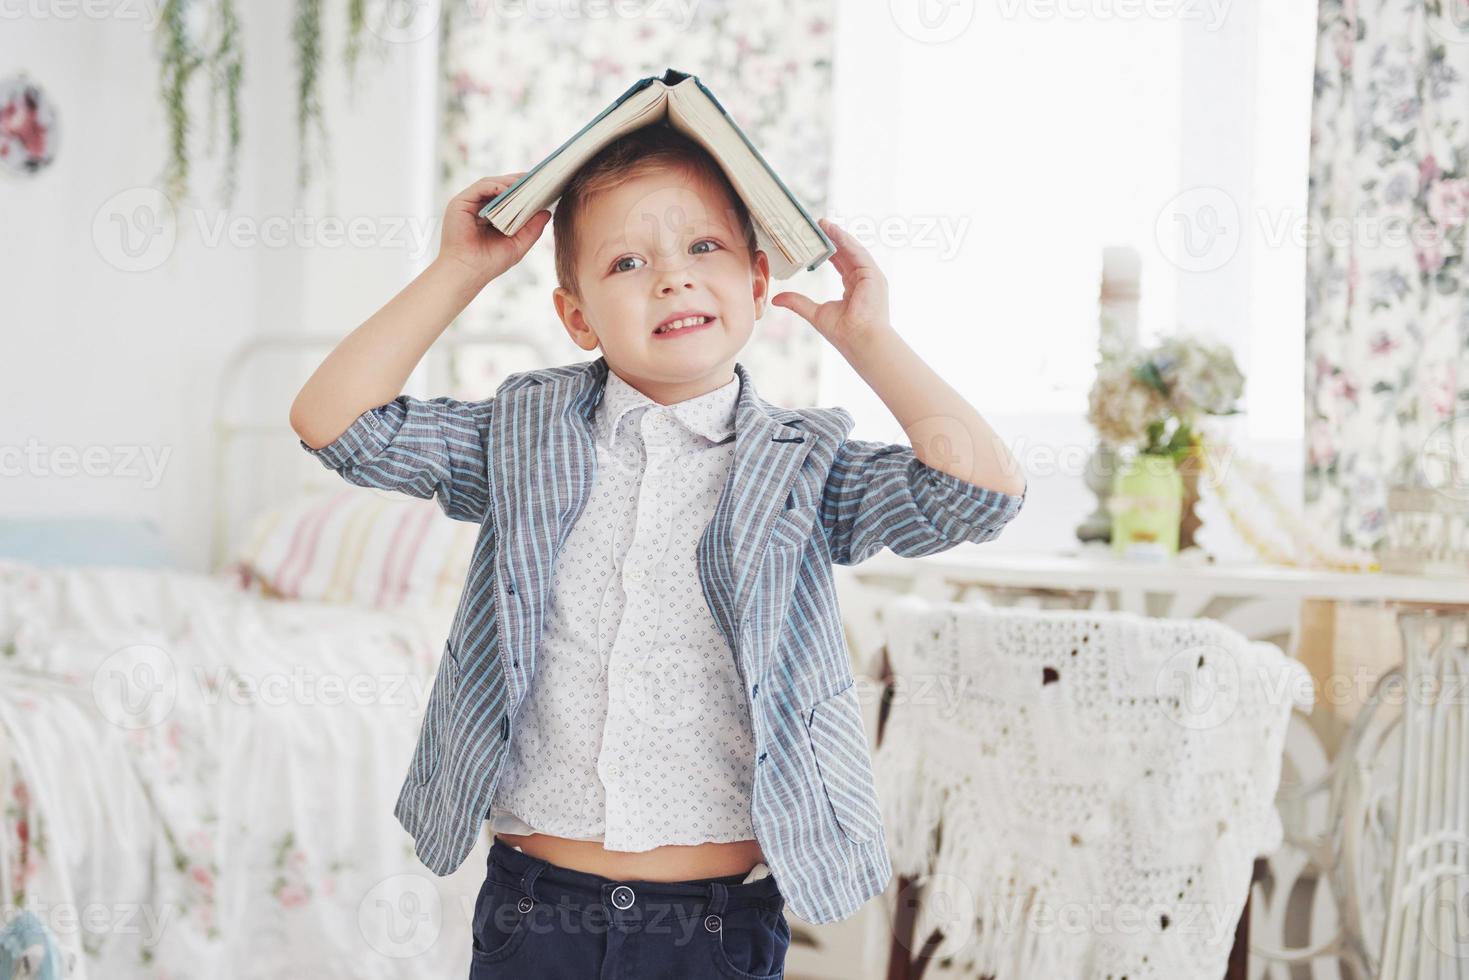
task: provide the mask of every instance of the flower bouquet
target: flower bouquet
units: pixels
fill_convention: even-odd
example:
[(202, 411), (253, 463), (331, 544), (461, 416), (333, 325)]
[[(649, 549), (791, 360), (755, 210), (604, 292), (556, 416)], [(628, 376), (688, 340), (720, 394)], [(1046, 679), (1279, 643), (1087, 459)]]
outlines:
[(1203, 417), (1238, 414), (1244, 379), (1228, 347), (1192, 337), (1171, 337), (1150, 348), (1129, 350), (1102, 360), (1089, 396), (1088, 419), (1104, 443), (1117, 450), (1123, 461), (1113, 479), (1113, 491), (1109, 503), (1113, 520), (1112, 546), (1115, 552), (1161, 559), (1193, 545), (1199, 522), (1195, 512), (1204, 446), (1200, 424)]

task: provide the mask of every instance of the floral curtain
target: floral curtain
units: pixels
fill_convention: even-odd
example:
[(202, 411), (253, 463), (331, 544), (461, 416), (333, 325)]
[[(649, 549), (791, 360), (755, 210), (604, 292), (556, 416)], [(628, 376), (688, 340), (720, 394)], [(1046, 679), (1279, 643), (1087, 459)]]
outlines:
[(1311, 528), (1329, 542), (1367, 550), (1383, 539), (1387, 515), (1387, 488), (1395, 482), (1434, 486), (1466, 478), (1462, 469), (1469, 447), (1469, 280), (1465, 273), (1466, 211), (1469, 207), (1469, 0), (1320, 0), (1311, 144), (1306, 332), (1306, 512)]
[[(804, 205), (817, 217), (826, 211), (831, 127), (832, 0), (797, 0), (737, 7), (733, 0), (702, 0), (696, 3), (649, 1), (627, 4), (457, 3), (445, 23), (441, 201), (481, 176), (526, 170), (556, 148), (637, 79), (673, 67), (699, 76)], [(550, 226), (530, 254), (472, 303), (454, 330), (494, 331), (534, 337), (557, 365), (590, 357), (570, 341), (551, 303), (555, 280)], [(768, 306), (740, 360), (748, 366), (762, 397), (795, 407), (813, 403), (820, 337), (788, 310)], [(460, 353), (454, 368), (455, 388), (481, 392), (510, 372), (548, 365), (498, 349)], [(772, 283), (772, 294), (786, 288), (820, 295), (819, 270)]]

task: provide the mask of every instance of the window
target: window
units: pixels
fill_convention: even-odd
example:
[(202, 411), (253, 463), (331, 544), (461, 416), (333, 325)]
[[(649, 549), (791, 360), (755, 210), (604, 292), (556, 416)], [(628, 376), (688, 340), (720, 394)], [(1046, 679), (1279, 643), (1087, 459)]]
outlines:
[[(908, 342), (1012, 442), (1036, 485), (1053, 477), (1074, 484), (1067, 492), (1078, 521), (1094, 502), (1081, 484), (1084, 450), (1041, 473), (1026, 447), (1091, 440), (1083, 418), (1095, 360), (1102, 251), (1108, 245), (1131, 245), (1141, 256), (1140, 330), (1144, 341), (1181, 327), (1229, 341), (1247, 377), (1246, 414), (1230, 432), (1256, 459), (1298, 471), (1302, 416), (1303, 235), (1315, 28), (1313, 4), (1263, 5), (1063, 0), (999, 0), (995, 3), (934, 5), (930, 13), (971, 19), (947, 41), (895, 23), (888, 4), (842, 5), (837, 19), (831, 217), (866, 243), (889, 279), (893, 322)], [(820, 403), (848, 406), (861, 437), (904, 440), (895, 419), (837, 353), (824, 351)], [(1074, 546), (1070, 523), (1052, 521), (1047, 540), (1024, 538), (1027, 547)], [(838, 276), (830, 270), (831, 295), (839, 294)]]

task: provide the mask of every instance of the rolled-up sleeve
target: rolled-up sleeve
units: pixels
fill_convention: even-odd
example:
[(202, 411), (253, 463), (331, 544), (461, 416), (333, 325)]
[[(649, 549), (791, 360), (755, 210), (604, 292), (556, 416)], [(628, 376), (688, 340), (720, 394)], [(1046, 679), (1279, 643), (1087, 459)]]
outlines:
[(422, 498), (433, 498), (448, 516), (462, 521), (481, 522), (488, 510), (488, 442), (494, 399), (467, 402), (445, 397), (424, 400), (402, 395), (387, 404), (366, 410), (335, 440), (317, 449), (298, 439), (301, 447), (351, 484), (399, 492)]
[(833, 563), (844, 565), (858, 564), (885, 547), (906, 558), (934, 554), (964, 542), (982, 542), (994, 539), (1022, 508), (1029, 484), (1017, 495), (980, 487), (922, 462), (910, 446), (846, 439), (836, 453), (824, 490), (821, 516)]

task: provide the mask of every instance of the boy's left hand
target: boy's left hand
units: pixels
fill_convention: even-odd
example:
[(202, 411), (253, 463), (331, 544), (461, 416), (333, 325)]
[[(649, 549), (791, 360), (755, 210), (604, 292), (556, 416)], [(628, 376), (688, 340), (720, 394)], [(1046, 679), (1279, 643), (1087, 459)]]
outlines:
[(844, 291), (842, 299), (818, 304), (799, 292), (788, 291), (777, 294), (771, 300), (772, 304), (789, 309), (812, 324), (819, 333), (840, 350), (845, 351), (876, 334), (890, 330), (887, 281), (867, 249), (852, 236), (824, 217), (817, 222), (831, 239), (837, 249), (830, 261), (842, 276)]

